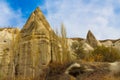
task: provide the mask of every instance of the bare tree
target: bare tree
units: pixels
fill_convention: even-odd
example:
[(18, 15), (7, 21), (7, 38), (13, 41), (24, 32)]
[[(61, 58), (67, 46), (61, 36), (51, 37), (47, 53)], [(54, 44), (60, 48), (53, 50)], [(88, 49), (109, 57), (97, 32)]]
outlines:
[(63, 54), (62, 52), (63, 56), (63, 62), (69, 62), (71, 59), (69, 51), (68, 46), (66, 35), (66, 30), (64, 26), (64, 24), (62, 24), (61, 27), (61, 42), (62, 48), (63, 52), (62, 50)]

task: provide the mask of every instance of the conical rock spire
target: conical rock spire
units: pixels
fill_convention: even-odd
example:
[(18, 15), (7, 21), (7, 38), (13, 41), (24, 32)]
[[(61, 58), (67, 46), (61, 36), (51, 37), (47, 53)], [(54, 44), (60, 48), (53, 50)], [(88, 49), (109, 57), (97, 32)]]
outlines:
[(24, 33), (28, 32), (32, 32), (32, 30), (41, 30), (38, 28), (43, 28), (49, 31), (51, 31), (50, 25), (49, 24), (45, 18), (42, 12), (38, 6), (35, 11), (31, 14), (29, 18), (21, 31), (22, 33), (26, 32)]
[(87, 36), (86, 40), (89, 45), (90, 43), (90, 47), (91, 46), (94, 48), (101, 45), (101, 44), (95, 37), (91, 31), (89, 30), (87, 34)]

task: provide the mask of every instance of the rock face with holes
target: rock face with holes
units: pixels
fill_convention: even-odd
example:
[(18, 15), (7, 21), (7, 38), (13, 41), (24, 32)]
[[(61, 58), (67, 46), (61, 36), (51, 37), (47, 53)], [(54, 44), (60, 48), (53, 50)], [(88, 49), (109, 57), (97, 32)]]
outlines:
[(8, 69), (10, 62), (10, 60), (12, 56), (12, 47), (14, 43), (13, 41), (17, 33), (18, 31), (19, 33), (19, 29), (15, 28), (1, 28), (0, 31), (0, 74), (2, 74), (2, 76), (6, 76), (8, 73)]

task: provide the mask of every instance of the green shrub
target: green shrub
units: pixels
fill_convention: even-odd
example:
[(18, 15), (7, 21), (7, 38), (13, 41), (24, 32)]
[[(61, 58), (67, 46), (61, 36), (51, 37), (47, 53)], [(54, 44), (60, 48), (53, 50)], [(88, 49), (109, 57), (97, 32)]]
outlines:
[(82, 43), (78, 42), (74, 42), (71, 47), (74, 52), (76, 55), (78, 59), (85, 59), (86, 55), (86, 53), (83, 48), (82, 45)]
[(95, 49), (92, 53), (92, 57), (94, 58), (94, 61), (98, 61), (107, 62), (113, 62), (120, 59), (120, 54), (119, 50), (116, 49), (112, 47), (99, 46), (96, 48)]

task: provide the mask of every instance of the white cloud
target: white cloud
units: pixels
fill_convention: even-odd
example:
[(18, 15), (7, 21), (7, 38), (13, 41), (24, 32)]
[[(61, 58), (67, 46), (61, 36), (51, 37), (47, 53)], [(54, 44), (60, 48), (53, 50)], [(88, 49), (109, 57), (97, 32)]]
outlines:
[(116, 0), (116, 2), (113, 0), (103, 0), (105, 1), (99, 0), (46, 0), (46, 2), (44, 6), (47, 9), (48, 13), (46, 16), (48, 20), (53, 28), (58, 27), (60, 27), (60, 24), (63, 22), (65, 25), (67, 29), (68, 37), (86, 37), (87, 31), (90, 29), (98, 39), (115, 38), (120, 38), (120, 26), (119, 28), (120, 22), (120, 13), (116, 14), (115, 9), (116, 8), (120, 7), (120, 3), (119, 0)]
[(26, 19), (22, 18), (22, 14), (20, 10), (20, 9), (16, 11), (11, 8), (8, 3), (2, 0), (0, 2), (0, 27), (6, 27), (10, 26), (17, 27), (22, 27), (25, 21), (25, 20)]

